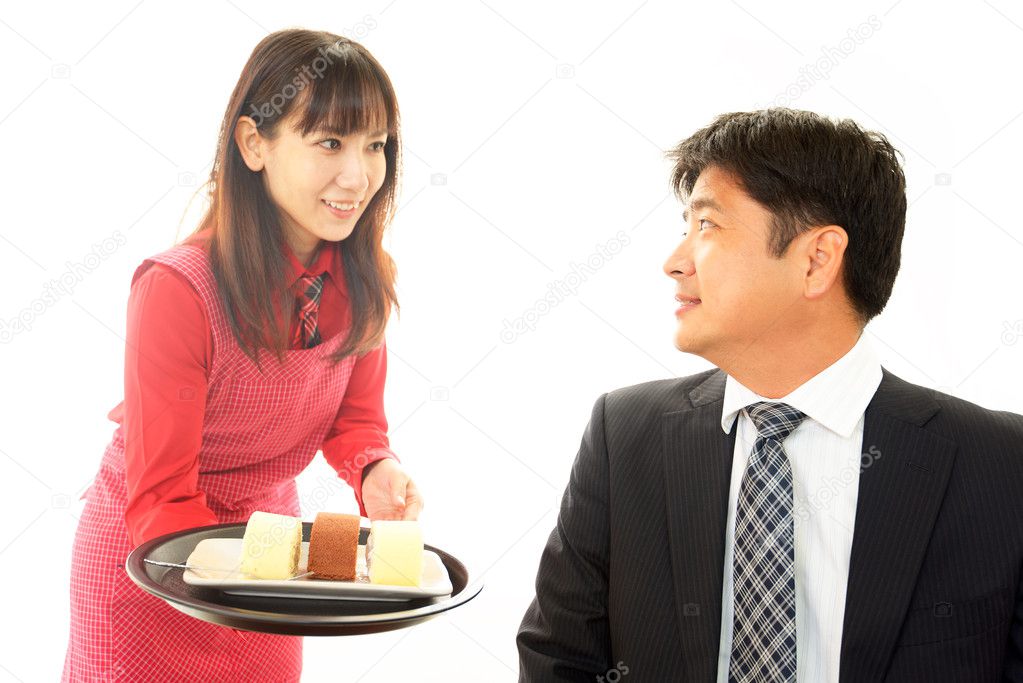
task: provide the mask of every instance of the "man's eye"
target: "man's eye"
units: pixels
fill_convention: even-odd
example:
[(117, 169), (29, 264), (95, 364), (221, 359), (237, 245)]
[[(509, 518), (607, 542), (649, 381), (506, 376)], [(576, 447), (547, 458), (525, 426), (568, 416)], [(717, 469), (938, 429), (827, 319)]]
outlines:
[[(697, 222), (700, 229), (706, 227), (712, 227), (715, 225), (706, 219), (701, 219)], [(682, 232), (682, 239), (686, 238), (689, 232)]]

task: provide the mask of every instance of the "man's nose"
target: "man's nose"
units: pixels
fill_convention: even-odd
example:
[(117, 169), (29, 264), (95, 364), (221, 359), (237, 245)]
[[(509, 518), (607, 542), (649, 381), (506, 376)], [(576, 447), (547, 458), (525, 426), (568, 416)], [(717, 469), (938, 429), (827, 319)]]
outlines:
[(695, 269), (691, 258), (690, 251), (686, 239), (683, 239), (670, 255), (663, 265), (663, 269), (666, 275), (673, 278), (686, 277), (692, 275)]

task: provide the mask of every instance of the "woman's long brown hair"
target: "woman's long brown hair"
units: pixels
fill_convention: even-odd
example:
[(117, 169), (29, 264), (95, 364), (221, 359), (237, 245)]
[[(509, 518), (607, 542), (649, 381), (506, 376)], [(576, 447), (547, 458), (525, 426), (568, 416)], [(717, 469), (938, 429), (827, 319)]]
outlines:
[(255, 47), (230, 98), (219, 133), (216, 157), (208, 182), (210, 206), (195, 231), (186, 238), (185, 243), (204, 243), (207, 235), (210, 261), (227, 318), (239, 345), (261, 370), (260, 349), (270, 349), (280, 363), (289, 345), (289, 325), (296, 301), (286, 282), (287, 262), (282, 248), (286, 239), (280, 213), (267, 191), (261, 173), (251, 171), (244, 162), (233, 135), (239, 116), (252, 116), (261, 135), (272, 141), (280, 133), (279, 124), (295, 110), (294, 131), (303, 135), (322, 129), (338, 136), (386, 128), (388, 136), (384, 150), (387, 171), (382, 185), (369, 203), (351, 235), (340, 243), (323, 242), (320, 247), (340, 249), (351, 308), (351, 326), (340, 348), (329, 359), (336, 363), (353, 354), (363, 354), (381, 343), (392, 306), (397, 309), (394, 262), (382, 246), (383, 233), (395, 214), (401, 153), (399, 113), (394, 90), (383, 68), (362, 45), (331, 33), (289, 29), (269, 34)]

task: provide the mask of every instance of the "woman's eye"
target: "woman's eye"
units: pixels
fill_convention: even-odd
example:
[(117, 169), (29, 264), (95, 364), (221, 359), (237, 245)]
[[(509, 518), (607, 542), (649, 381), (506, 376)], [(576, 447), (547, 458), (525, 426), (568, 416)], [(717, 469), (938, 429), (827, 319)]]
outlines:
[[(325, 148), (333, 151), (339, 149), (342, 145), (341, 141), (334, 138), (329, 138), (318, 143), (322, 146), (326, 145)], [(387, 141), (377, 141), (370, 144), (371, 149), (375, 152), (383, 151)], [(336, 143), (336, 146), (329, 144), (331, 143)]]

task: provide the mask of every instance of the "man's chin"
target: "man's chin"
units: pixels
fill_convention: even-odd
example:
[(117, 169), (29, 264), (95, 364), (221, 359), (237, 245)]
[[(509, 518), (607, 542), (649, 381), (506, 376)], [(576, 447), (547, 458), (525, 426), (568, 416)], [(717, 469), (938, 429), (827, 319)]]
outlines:
[(690, 334), (680, 331), (674, 336), (674, 345), (677, 350), (681, 352), (702, 357), (706, 351), (705, 344), (700, 340), (695, 338)]

